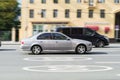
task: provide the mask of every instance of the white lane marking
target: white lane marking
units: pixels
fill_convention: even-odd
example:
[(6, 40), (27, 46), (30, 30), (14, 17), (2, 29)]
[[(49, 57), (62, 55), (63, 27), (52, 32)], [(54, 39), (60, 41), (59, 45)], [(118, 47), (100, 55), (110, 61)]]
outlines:
[(92, 52), (94, 51), (98, 51), (101, 52), (99, 51), (106, 52), (116, 52), (120, 51), (120, 49), (111, 50), (109, 49), (101, 49), (97, 50), (93, 49)]
[(93, 57), (91, 56), (96, 57), (120, 57), (120, 55), (107, 55), (109, 54), (102, 55), (98, 53), (97, 55), (97, 52), (95, 56), (93, 52), (93, 56), (92, 53), (92, 51), (90, 55), (81, 55), (86, 57), (89, 56)]
[(41, 66), (35, 66), (23, 67), (22, 69), (26, 71), (40, 72), (91, 72), (102, 71), (106, 71), (114, 69), (111, 67), (105, 66), (91, 65), (43, 65)]
[(96, 62), (94, 63), (105, 64), (120, 64), (120, 62)]
[(92, 58), (84, 57), (30, 57), (28, 58), (24, 58), (24, 60), (29, 61), (81, 61), (88, 60), (92, 60)]

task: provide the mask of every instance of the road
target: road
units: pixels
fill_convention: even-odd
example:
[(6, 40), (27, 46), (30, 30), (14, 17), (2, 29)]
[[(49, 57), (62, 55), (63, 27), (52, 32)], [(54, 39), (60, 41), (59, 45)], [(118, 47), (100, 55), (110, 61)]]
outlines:
[(3, 45), (0, 49), (0, 80), (119, 80), (120, 78), (120, 44), (111, 44), (111, 45), (104, 48), (92, 48), (94, 49), (90, 52), (89, 53), (80, 55), (81, 54), (67, 53), (46, 53), (39, 55), (32, 55), (31, 53), (27, 54), (27, 52), (24, 52), (20, 50), (19, 45)]

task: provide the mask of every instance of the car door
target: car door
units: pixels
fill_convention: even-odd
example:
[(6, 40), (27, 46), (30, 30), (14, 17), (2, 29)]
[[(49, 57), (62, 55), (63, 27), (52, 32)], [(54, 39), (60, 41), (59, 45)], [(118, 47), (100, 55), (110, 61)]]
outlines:
[(55, 50), (71, 50), (72, 48), (72, 42), (69, 38), (68, 40), (68, 37), (62, 34), (58, 33), (52, 33), (53, 37), (53, 39), (56, 43), (55, 46)]
[(85, 40), (92, 42), (94, 44), (96, 42), (97, 38), (95, 35), (95, 32), (89, 29), (85, 28), (83, 34), (84, 41)]
[(38, 41), (40, 46), (41, 46), (43, 50), (54, 50), (55, 46), (54, 43), (55, 45), (55, 41), (52, 40), (52, 36), (51, 33), (44, 33), (42, 34), (37, 37), (37, 41)]

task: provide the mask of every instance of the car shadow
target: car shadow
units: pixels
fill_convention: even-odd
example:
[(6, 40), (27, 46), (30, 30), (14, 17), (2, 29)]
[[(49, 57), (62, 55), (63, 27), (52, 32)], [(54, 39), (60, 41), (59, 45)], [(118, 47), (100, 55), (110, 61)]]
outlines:
[(103, 52), (90, 52), (85, 54), (86, 55), (98, 55), (107, 54), (109, 53)]
[[(120, 48), (120, 46), (107, 46), (103, 47), (100, 47), (104, 49), (105, 48)], [(92, 47), (95, 48), (101, 48), (99, 47)]]
[[(79, 54), (72, 52), (68, 52), (62, 53), (64, 52), (60, 52), (56, 53), (58, 52), (53, 53), (49, 52), (51, 53), (47, 52), (48, 53), (42, 53), (38, 55), (96, 55), (109, 54), (105, 52), (90, 52), (83, 54)], [(35, 54), (29, 53), (27, 54), (32, 55), (33, 55)]]
[(16, 49), (0, 49), (0, 51), (16, 51)]

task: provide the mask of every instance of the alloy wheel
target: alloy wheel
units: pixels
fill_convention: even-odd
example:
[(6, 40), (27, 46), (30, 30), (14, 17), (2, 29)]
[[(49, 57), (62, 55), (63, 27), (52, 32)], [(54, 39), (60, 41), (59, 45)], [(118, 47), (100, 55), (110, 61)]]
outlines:
[(40, 46), (33, 46), (32, 49), (32, 53), (36, 55), (40, 54), (41, 52), (42, 51)]
[(83, 45), (79, 45), (76, 49), (76, 53), (82, 54), (86, 52), (86, 47)]

